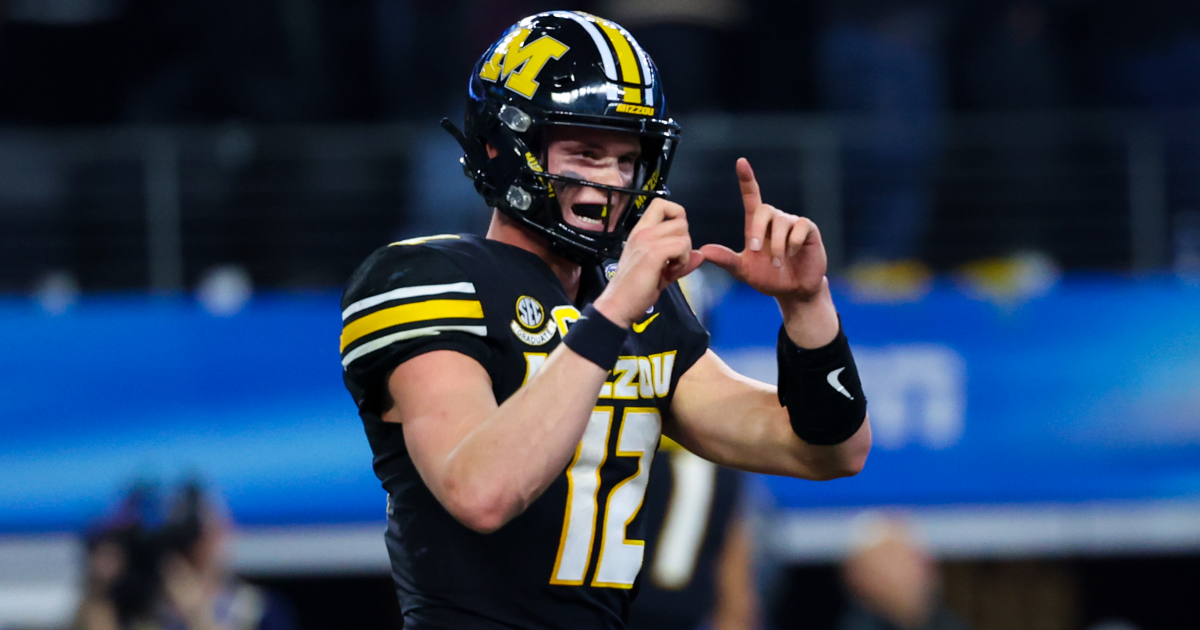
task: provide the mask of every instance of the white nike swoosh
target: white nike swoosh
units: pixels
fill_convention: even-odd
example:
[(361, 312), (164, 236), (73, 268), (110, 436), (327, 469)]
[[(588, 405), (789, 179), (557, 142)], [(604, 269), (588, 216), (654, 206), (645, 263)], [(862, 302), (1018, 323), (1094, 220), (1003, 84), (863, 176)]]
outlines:
[(855, 400), (848, 390), (839, 382), (838, 377), (845, 368), (844, 367), (831, 371), (827, 376), (827, 382), (837, 391), (851, 400)]

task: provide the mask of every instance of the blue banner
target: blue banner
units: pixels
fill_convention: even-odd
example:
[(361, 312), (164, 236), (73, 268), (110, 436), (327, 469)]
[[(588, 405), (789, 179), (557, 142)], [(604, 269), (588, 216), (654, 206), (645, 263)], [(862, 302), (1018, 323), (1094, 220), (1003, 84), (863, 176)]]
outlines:
[[(844, 327), (854, 348), (868, 400), (875, 446), (864, 471), (858, 477), (819, 484), (772, 478), (767, 483), (784, 507), (891, 505), (920, 506), (971, 503), (1074, 502), (1200, 498), (1200, 289), (1170, 279), (1134, 281), (1108, 277), (1071, 277), (1048, 294), (1021, 304), (999, 305), (973, 299), (949, 285), (937, 288), (919, 302), (896, 305), (857, 304), (847, 295), (836, 296)], [(774, 301), (741, 287), (726, 298), (711, 316), (714, 346), (735, 368), (769, 382), (775, 379), (773, 344), (781, 319)]]
[(246, 309), (231, 317), (213, 316), (189, 299), (87, 298), (65, 315), (51, 316), (22, 301), (0, 304), (0, 461), (0, 531), (75, 530), (104, 513), (137, 477), (170, 484), (194, 474), (222, 491), (237, 521), (244, 524), (288, 524), (382, 520), (386, 499), (370, 468), (371, 454), (351, 399), (342, 386), (338, 347), (340, 312), (337, 296), (279, 296), (256, 297)]
[[(370, 451), (341, 378), (337, 347), (340, 319), (336, 295), (266, 295), (232, 317), (213, 316), (187, 298), (89, 297), (63, 315), (49, 315), (22, 299), (0, 303), (0, 532), (76, 530), (103, 513), (135, 477), (173, 481), (195, 473), (221, 490), (238, 522), (253, 525), (382, 521), (385, 497), (370, 469)], [(1017, 305), (997, 305), (969, 298), (950, 285), (939, 287), (918, 302), (898, 305), (858, 305), (845, 294), (835, 296), (862, 372), (876, 444), (865, 471), (855, 478), (824, 483), (768, 478), (772, 494), (785, 507), (834, 508), (874, 505), (935, 506), (969, 503), (1049, 503), (1200, 498), (1200, 290), (1167, 279), (1069, 278), (1045, 296)], [(713, 347), (735, 367), (766, 380), (774, 380), (773, 345), (780, 319), (773, 301), (741, 287), (728, 294), (712, 313)]]

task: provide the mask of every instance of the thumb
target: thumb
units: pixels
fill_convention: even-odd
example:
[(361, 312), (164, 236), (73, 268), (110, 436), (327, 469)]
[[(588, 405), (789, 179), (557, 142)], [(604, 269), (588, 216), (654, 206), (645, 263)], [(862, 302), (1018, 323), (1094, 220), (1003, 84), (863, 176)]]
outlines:
[(708, 244), (701, 247), (700, 251), (706, 259), (732, 274), (736, 278), (740, 278), (741, 259), (740, 255), (727, 247), (715, 244)]

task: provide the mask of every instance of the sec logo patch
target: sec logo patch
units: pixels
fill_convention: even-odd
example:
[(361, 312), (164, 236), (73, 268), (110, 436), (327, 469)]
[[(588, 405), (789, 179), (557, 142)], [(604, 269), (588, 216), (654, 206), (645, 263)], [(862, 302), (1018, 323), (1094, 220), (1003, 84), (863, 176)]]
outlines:
[(544, 320), (545, 315), (544, 310), (540, 303), (534, 298), (527, 296), (521, 296), (516, 303), (516, 308), (517, 320), (524, 328), (532, 330), (541, 326)]
[(604, 272), (607, 279), (610, 280), (614, 277), (617, 271), (618, 267), (618, 263), (610, 263), (605, 267)]
[[(547, 322), (542, 305), (534, 298), (527, 296), (521, 296), (516, 303), (516, 319), (511, 322), (510, 327), (515, 336), (527, 345), (538, 346), (545, 344), (557, 333), (557, 327), (554, 322)], [(541, 331), (536, 330), (546, 324)]]

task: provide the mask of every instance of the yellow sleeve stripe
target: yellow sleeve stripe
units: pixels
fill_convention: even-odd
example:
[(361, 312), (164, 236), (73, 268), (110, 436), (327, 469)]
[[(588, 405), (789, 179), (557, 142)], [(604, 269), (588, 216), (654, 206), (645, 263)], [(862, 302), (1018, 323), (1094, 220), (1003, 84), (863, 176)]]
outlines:
[(340, 347), (343, 352), (347, 346), (368, 335), (396, 326), (417, 322), (442, 319), (482, 319), (484, 315), (481, 302), (476, 300), (430, 300), (396, 306), (379, 311), (352, 321), (343, 328)]
[(393, 343), (419, 337), (439, 335), (444, 332), (461, 332), (483, 337), (487, 336), (487, 326), (447, 325), (434, 325), (411, 329), (407, 329), (385, 335), (359, 345), (343, 355), (342, 366), (347, 367), (354, 361), (361, 357), (386, 347)]
[[(634, 52), (629, 42), (621, 32), (610, 23), (597, 18), (596, 23), (601, 28), (612, 43), (617, 54), (622, 76), (622, 80), (628, 83), (641, 84), (642, 80), (639, 65)], [(642, 103), (641, 89), (625, 87), (624, 101), (632, 103)]]

